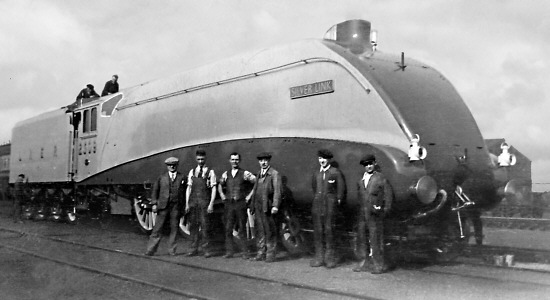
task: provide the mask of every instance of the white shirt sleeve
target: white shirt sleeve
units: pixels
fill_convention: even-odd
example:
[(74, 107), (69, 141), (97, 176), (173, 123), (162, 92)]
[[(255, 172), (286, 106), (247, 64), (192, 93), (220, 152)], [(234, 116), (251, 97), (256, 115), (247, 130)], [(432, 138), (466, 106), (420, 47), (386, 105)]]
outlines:
[(217, 185), (217, 178), (215, 174), (214, 170), (211, 169), (209, 172), (210, 187), (213, 187)]
[(248, 181), (253, 182), (256, 180), (256, 176), (255, 176), (250, 172), (245, 170), (244, 173), (244, 179)]
[(194, 173), (194, 169), (191, 169), (188, 174), (188, 186), (192, 186), (192, 179), (194, 174), (192, 173)]

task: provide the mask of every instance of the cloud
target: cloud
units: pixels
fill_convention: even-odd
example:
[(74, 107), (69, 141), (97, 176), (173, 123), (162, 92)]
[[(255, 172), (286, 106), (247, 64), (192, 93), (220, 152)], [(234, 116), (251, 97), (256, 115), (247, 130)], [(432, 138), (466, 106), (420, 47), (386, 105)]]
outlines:
[(14, 109), (4, 109), (0, 110), (0, 120), (2, 120), (2, 126), (0, 126), (0, 143), (1, 144), (8, 142), (11, 136), (11, 132), (16, 123), (20, 121), (37, 115), (45, 111), (37, 110), (30, 108), (18, 108)]
[[(367, 19), (379, 31), (379, 51), (391, 53), (405, 52), (405, 56), (420, 60), (438, 69), (452, 82), (474, 115), (485, 138), (505, 138), (536, 163), (548, 159), (550, 144), (546, 141), (545, 132), (549, 124), (547, 113), (550, 109), (550, 76), (547, 55), (550, 51), (550, 19), (545, 16), (550, 9), (550, 1), (534, 0), (527, 5), (519, 0), (498, 1), (492, 0), (474, 2), (429, 0), (417, 2), (391, 0), (382, 2), (364, 0), (339, 2), (335, 1), (255, 1), (253, 6), (249, 1), (163, 1), (161, 6), (157, 2), (142, 0), (97, 1), (27, 0), (0, 0), (0, 86), (2, 90), (2, 116), (26, 118), (29, 112), (41, 112), (70, 103), (87, 82), (100, 87), (115, 73), (119, 75), (122, 88), (161, 78), (243, 52), (307, 38), (321, 38), (328, 28), (347, 19)], [(9, 138), (8, 130), (2, 129), (0, 140)]]
[(0, 63), (34, 63), (39, 61), (43, 62), (45, 53), (65, 47), (72, 51), (79, 52), (78, 49), (86, 49), (89, 45), (89, 35), (73, 15), (68, 14), (59, 8), (45, 1), (6, 0), (0, 2), (0, 28), (2, 28), (0, 39), (1, 46), (0, 51)]

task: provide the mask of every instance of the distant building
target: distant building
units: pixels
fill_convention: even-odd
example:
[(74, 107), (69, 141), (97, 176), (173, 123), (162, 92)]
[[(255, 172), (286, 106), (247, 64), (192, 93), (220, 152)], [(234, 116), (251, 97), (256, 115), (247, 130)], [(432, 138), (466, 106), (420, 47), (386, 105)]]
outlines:
[[(523, 154), (512, 145), (508, 144), (510, 145), (509, 152), (516, 156), (516, 164), (512, 166), (504, 167), (508, 169), (509, 178), (513, 179), (520, 180), (521, 184), (525, 186), (530, 193), (532, 190), (532, 179), (531, 166), (532, 162), (528, 157)], [(489, 152), (497, 157), (502, 153), (501, 145), (506, 142), (504, 138), (498, 139), (484, 139)]]
[(6, 144), (0, 145), (0, 200), (6, 200), (8, 196), (9, 177), (9, 173), (10, 155), (11, 144)]

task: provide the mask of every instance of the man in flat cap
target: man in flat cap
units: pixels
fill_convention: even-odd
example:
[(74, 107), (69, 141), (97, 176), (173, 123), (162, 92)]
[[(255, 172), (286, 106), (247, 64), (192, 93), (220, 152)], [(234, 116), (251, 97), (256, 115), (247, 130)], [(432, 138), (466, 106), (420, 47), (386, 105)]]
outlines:
[(241, 157), (239, 153), (235, 152), (230, 154), (229, 161), (231, 169), (222, 174), (218, 188), (220, 196), (224, 204), (225, 226), (225, 258), (230, 258), (234, 256), (233, 231), (236, 225), (238, 228), (238, 243), (243, 253), (242, 258), (247, 259), (252, 255), (249, 243), (247, 241), (246, 230), (247, 214), (247, 204), (251, 201), (252, 195), (252, 186), (256, 181), (256, 177), (250, 172), (239, 167)]
[(156, 251), (160, 242), (162, 229), (168, 217), (170, 221), (170, 233), (168, 243), (168, 252), (171, 256), (176, 254), (176, 237), (178, 230), (180, 210), (180, 206), (183, 200), (184, 193), (185, 179), (184, 175), (177, 171), (179, 160), (175, 157), (168, 157), (165, 161), (168, 171), (160, 175), (153, 185), (152, 194), (152, 198), (153, 212), (157, 212), (156, 221), (149, 239), (145, 255), (152, 256)]
[(310, 267), (319, 267), (324, 265), (328, 268), (334, 268), (337, 263), (334, 245), (334, 234), (336, 210), (338, 206), (342, 201), (346, 190), (346, 186), (341, 171), (335, 167), (331, 165), (332, 153), (328, 150), (322, 149), (318, 151), (318, 160), (320, 165), (320, 169), (312, 174), (312, 187), (313, 193), (312, 216), (314, 231), (314, 239), (315, 257), (310, 262)]
[(85, 99), (96, 97), (99, 97), (99, 95), (95, 92), (94, 87), (92, 84), (87, 84), (86, 88), (82, 89), (76, 98), (77, 103), (77, 105), (80, 100), (83, 101), (79, 104), (83, 104)]
[(103, 90), (101, 96), (105, 96), (111, 94), (117, 93), (119, 91), (118, 76), (116, 74), (112, 76), (112, 79), (106, 82)]
[(253, 189), (251, 211), (255, 213), (255, 217), (257, 224), (257, 229), (258, 251), (254, 260), (259, 261), (264, 260), (269, 263), (275, 261), (277, 241), (277, 228), (276, 217), (281, 203), (282, 185), (281, 174), (270, 166), (271, 154), (264, 152), (257, 156), (261, 168), (257, 175), (257, 179)]
[(199, 246), (202, 246), (205, 259), (212, 256), (210, 241), (210, 237), (208, 233), (208, 229), (210, 225), (208, 214), (211, 214), (214, 210), (214, 202), (216, 195), (216, 176), (214, 170), (209, 168), (205, 165), (206, 159), (206, 151), (199, 149), (196, 153), (197, 166), (189, 171), (187, 183), (185, 212), (189, 215), (190, 232), (192, 240), (191, 250), (185, 255), (190, 256), (194, 256), (199, 254)]
[[(360, 203), (360, 208), (358, 228), (358, 241), (361, 253), (365, 253), (365, 258), (352, 270), (358, 272), (365, 271), (369, 271), (374, 274), (379, 274), (385, 272), (387, 268), (384, 258), (383, 243), (383, 225), (384, 215), (389, 212), (393, 196), (391, 187), (382, 173), (378, 172), (375, 156), (372, 154), (367, 154), (364, 158), (360, 160), (360, 164), (364, 166), (365, 172), (362, 178), (358, 183), (358, 199)], [(366, 254), (367, 244), (366, 230), (368, 229), (368, 243), (370, 247), (369, 255)]]

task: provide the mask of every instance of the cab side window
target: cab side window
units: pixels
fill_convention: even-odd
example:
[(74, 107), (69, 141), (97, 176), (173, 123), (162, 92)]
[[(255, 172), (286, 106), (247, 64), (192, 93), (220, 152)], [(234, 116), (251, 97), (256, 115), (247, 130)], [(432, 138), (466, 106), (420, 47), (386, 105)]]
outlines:
[(97, 130), (97, 107), (95, 107), (91, 109), (87, 109), (84, 111), (83, 126), (83, 132), (85, 133), (89, 132), (93, 132)]
[(89, 110), (85, 110), (84, 112), (83, 125), (83, 132), (85, 133), (90, 131), (90, 112)]
[(90, 131), (96, 131), (97, 129), (97, 108), (93, 108), (91, 109), (90, 120)]

